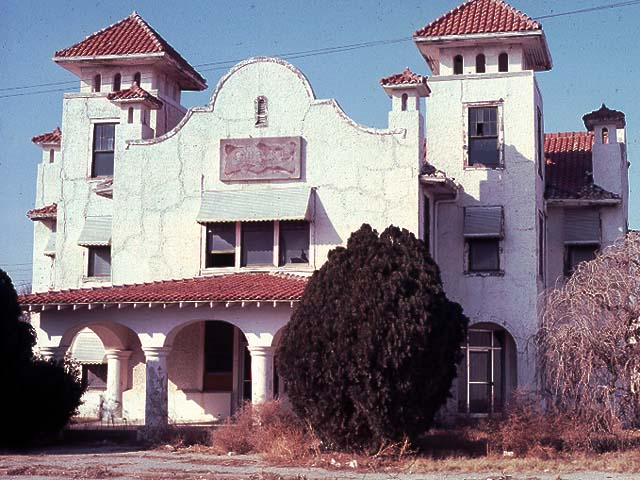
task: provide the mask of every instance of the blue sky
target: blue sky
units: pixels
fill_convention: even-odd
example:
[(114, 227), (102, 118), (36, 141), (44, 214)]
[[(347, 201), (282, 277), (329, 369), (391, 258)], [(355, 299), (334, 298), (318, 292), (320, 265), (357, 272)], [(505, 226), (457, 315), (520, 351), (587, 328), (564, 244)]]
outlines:
[[(14, 90), (8, 88), (75, 80), (74, 76), (51, 62), (53, 53), (130, 14), (135, 9), (193, 65), (231, 61), (222, 65), (198, 68), (210, 84), (208, 91), (183, 95), (187, 107), (206, 104), (218, 80), (235, 61), (258, 55), (275, 55), (364, 42), (409, 37), (416, 30), (458, 4), (462, 0), (344, 1), (185, 1), (181, 2), (135, 1), (3, 1), (0, 17), (0, 97), (23, 92), (28, 95), (0, 98), (0, 136), (3, 148), (0, 154), (0, 267), (6, 269), (18, 285), (30, 282), (32, 225), (24, 213), (34, 205), (36, 169), (42, 152), (29, 141), (32, 136), (51, 130), (61, 123), (62, 92), (31, 93), (68, 87), (70, 92), (78, 89), (76, 84)], [(626, 112), (631, 191), (630, 228), (640, 228), (640, 49), (639, 34), (640, 4), (542, 20), (554, 62), (553, 70), (537, 75), (545, 101), (545, 131), (583, 130), (582, 115), (599, 107), (601, 103)], [(389, 101), (377, 81), (382, 77), (400, 71), (406, 66), (421, 74), (431, 73), (412, 42), (402, 42), (326, 55), (306, 56), (290, 60), (309, 77), (318, 98), (335, 98), (355, 121), (378, 127), (386, 127)], [(614, 3), (618, 0), (513, 0), (509, 3), (532, 17)]]

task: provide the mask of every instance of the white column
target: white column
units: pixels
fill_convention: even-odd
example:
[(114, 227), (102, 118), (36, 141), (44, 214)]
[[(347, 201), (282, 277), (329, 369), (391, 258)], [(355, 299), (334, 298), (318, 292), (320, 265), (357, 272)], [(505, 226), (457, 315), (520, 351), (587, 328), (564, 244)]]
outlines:
[(271, 346), (248, 346), (251, 357), (252, 400), (252, 404), (256, 405), (273, 399), (273, 367), (275, 347)]
[(105, 398), (105, 403), (110, 415), (116, 418), (122, 418), (122, 413), (123, 392), (125, 387), (126, 377), (125, 373), (128, 366), (128, 360), (132, 352), (125, 350), (110, 349), (105, 351), (105, 355), (107, 359), (107, 386)]
[(39, 346), (38, 349), (40, 354), (45, 360), (49, 360), (54, 359), (57, 361), (63, 361), (68, 347), (52, 346)]
[(167, 359), (172, 347), (143, 347), (142, 349), (145, 355), (146, 363), (146, 388), (145, 411), (145, 425), (148, 437), (153, 435), (154, 430), (161, 429), (167, 425), (168, 421), (168, 378)]

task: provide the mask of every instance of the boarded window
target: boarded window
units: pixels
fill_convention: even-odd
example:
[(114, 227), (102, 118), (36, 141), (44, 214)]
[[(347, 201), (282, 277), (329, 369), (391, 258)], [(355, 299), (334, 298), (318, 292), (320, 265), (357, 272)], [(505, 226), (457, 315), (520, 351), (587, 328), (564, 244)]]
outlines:
[(107, 277), (111, 275), (111, 246), (93, 246), (88, 248), (88, 277)]
[(453, 69), (454, 67), (454, 74), (458, 75), (463, 73), (463, 56), (461, 55), (456, 55), (453, 62), (454, 64)]
[(589, 209), (566, 209), (564, 213), (564, 240), (565, 244), (599, 244), (601, 240), (601, 229), (599, 213), (597, 210)]
[(234, 337), (234, 327), (230, 324), (217, 321), (207, 321), (205, 324), (205, 354), (204, 377), (203, 385), (204, 390), (213, 391), (221, 391), (228, 392), (233, 390), (233, 367)]
[(486, 71), (486, 62), (485, 55), (483, 54), (478, 54), (476, 57), (476, 73), (485, 73)]
[(468, 164), (492, 167), (498, 167), (500, 161), (498, 137), (498, 107), (480, 107), (478, 108), (469, 108), (469, 116), (468, 114), (469, 129)]
[(242, 224), (242, 242), (241, 249), (242, 251), (241, 266), (273, 266), (274, 235), (273, 230), (273, 222), (247, 222)]
[(498, 68), (499, 72), (508, 72), (508, 68), (509, 64), (508, 54), (503, 52), (499, 55), (498, 60)]
[(309, 264), (309, 223), (305, 221), (281, 221), (279, 225), (280, 232), (279, 241), (279, 265), (296, 264)]
[(103, 124), (95, 124), (94, 127), (93, 154), (93, 158), (91, 174), (92, 177), (113, 176), (114, 166), (115, 130), (115, 124), (111, 123), (105, 123)]
[(501, 238), (503, 235), (503, 228), (504, 218), (502, 206), (483, 206), (479, 207), (465, 207), (464, 212), (464, 228), (463, 232), (465, 237), (490, 237)]
[(235, 266), (235, 247), (236, 241), (235, 222), (229, 222), (227, 223), (221, 223), (209, 224), (207, 227), (207, 237), (206, 268), (232, 267)]

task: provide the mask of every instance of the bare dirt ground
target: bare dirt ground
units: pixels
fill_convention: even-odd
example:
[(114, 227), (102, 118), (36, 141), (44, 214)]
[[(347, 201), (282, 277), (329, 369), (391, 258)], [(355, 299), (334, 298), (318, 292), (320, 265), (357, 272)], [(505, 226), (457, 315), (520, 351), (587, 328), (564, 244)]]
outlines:
[(612, 479), (623, 480), (640, 478), (637, 473), (616, 473), (605, 471), (589, 471), (577, 463), (571, 472), (564, 467), (555, 471), (541, 466), (538, 471), (510, 474), (506, 471), (488, 469), (482, 473), (448, 472), (443, 471), (415, 473), (410, 468), (403, 471), (374, 471), (351, 466), (341, 463), (320, 468), (315, 466), (272, 466), (254, 455), (219, 456), (196, 452), (188, 449), (172, 451), (168, 449), (145, 450), (138, 445), (118, 445), (110, 442), (88, 445), (50, 447), (22, 452), (0, 452), (0, 478), (49, 480), (60, 479), (147, 479), (170, 480), (197, 479), (296, 480), (328, 479), (351, 480), (516, 480), (601, 480)]

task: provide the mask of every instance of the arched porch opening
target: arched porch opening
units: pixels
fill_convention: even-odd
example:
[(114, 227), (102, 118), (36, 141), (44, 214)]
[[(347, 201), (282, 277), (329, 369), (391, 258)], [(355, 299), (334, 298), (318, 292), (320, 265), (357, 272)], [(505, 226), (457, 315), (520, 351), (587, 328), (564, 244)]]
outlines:
[(136, 365), (141, 363), (143, 356), (138, 337), (132, 330), (114, 322), (82, 322), (66, 330), (62, 336), (57, 351), (58, 356), (69, 355), (79, 363), (82, 381), (86, 388), (82, 404), (79, 409), (78, 417), (114, 422), (118, 419), (127, 418), (127, 408), (124, 401), (124, 393), (132, 387), (133, 375)]
[(470, 325), (466, 340), (462, 346), (463, 357), (461, 362), (458, 366), (457, 392), (459, 413), (470, 415), (484, 415), (502, 412), (516, 387), (517, 377), (517, 354), (515, 341), (512, 336), (505, 328), (493, 323), (487, 322)]

